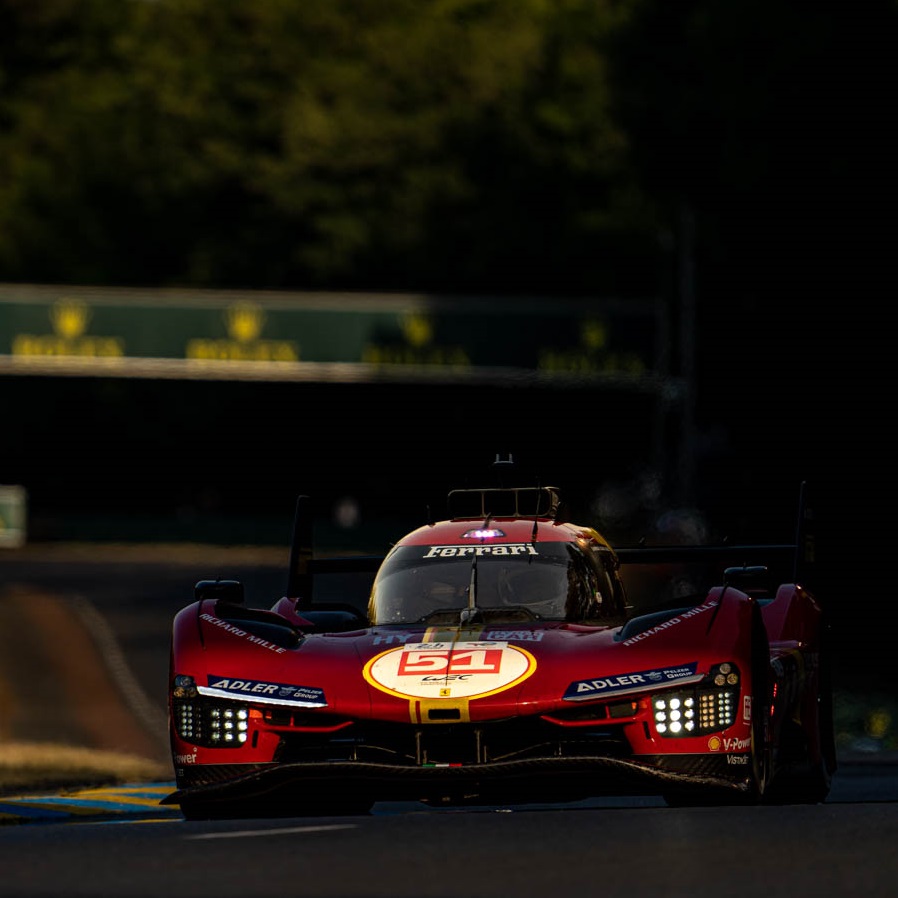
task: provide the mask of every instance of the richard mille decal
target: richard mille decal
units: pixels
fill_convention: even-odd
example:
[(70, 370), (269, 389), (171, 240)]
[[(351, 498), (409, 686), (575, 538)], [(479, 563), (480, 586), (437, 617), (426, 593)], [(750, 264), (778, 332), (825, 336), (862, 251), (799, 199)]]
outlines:
[(480, 697), (508, 689), (530, 676), (536, 670), (536, 660), (525, 650), (504, 642), (486, 641), (412, 643), (385, 651), (370, 660), (362, 671), (366, 681), (379, 690), (402, 697), (433, 698), (469, 698)]
[(289, 705), (303, 707), (323, 707), (327, 704), (323, 690), (319, 688), (247, 679), (222, 677), (209, 675), (206, 687), (197, 687), (201, 694), (232, 698), (241, 697), (257, 702)]
[(244, 638), (249, 642), (279, 654), (285, 653), (288, 649), (277, 645), (219, 618), (207, 613), (202, 613), (200, 618), (230, 634)]
[(697, 661), (676, 667), (658, 668), (612, 676), (575, 681), (569, 685), (563, 696), (565, 700), (574, 701), (597, 698), (597, 696), (616, 693), (649, 691), (663, 685), (692, 682), (701, 679), (701, 675), (696, 675)]
[(636, 644), (652, 636), (717, 606), (717, 601), (705, 603), (675, 616), (657, 626), (648, 629), (622, 642), (622, 645), (628, 646)]

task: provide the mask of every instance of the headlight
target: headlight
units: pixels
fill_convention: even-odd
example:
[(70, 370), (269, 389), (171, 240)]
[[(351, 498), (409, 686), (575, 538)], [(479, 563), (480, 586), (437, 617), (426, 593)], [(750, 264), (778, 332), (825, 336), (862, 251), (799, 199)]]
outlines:
[(209, 741), (214, 745), (240, 743), (245, 742), (247, 738), (248, 720), (248, 710), (242, 706), (229, 706), (225, 707), (212, 707), (208, 709), (209, 723)]
[(191, 698), (197, 696), (197, 691), (195, 681), (193, 677), (185, 675), (178, 675), (173, 678), (172, 693), (173, 698)]
[(692, 689), (666, 692), (653, 697), (652, 704), (656, 732), (663, 737), (679, 737), (701, 735), (725, 729), (733, 725), (736, 720), (736, 710), (738, 706), (740, 676), (737, 668), (732, 663), (723, 663), (712, 668), (707, 679)]
[(235, 747), (248, 741), (249, 713), (247, 705), (236, 702), (202, 697), (198, 695), (193, 677), (180, 675), (175, 677), (172, 686), (172, 714), (174, 728), (180, 737), (194, 744), (209, 747)]

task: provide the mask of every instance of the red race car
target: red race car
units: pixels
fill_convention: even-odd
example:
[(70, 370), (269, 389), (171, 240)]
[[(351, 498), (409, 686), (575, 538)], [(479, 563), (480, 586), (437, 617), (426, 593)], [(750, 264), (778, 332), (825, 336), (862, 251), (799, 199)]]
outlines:
[[(657, 795), (670, 804), (789, 802), (823, 802), (836, 766), (825, 620), (818, 602), (799, 581), (811, 541), (800, 522), (794, 545), (613, 547), (594, 528), (563, 521), (556, 487), (460, 489), (449, 494), (449, 519), (427, 524), (402, 537), (384, 557), (314, 558), (309, 497), (298, 500), (286, 594), (267, 609), (247, 606), (237, 580), (200, 580), (194, 602), (178, 613), (173, 624), (170, 677), (170, 735), (177, 790), (166, 798), (189, 819), (366, 812), (380, 800), (417, 800), (431, 804), (563, 802), (605, 795)], [(700, 563), (720, 572), (718, 581), (694, 594), (672, 596), (658, 584)], [(658, 603), (633, 605), (628, 582), (642, 588), (651, 582)], [(361, 576), (367, 603), (349, 601)], [(784, 558), (790, 574), (782, 582), (772, 574)]]

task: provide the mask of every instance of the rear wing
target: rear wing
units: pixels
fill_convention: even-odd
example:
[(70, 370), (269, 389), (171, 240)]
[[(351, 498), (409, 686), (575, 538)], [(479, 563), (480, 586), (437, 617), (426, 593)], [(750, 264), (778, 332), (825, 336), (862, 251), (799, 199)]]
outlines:
[[(774, 544), (723, 545), (686, 545), (614, 547), (621, 565), (711, 565), (723, 569), (724, 582), (739, 582), (766, 573), (768, 568), (784, 582), (791, 581), (812, 588), (814, 579), (815, 553), (814, 515), (807, 482), (801, 482), (794, 542)], [(319, 575), (340, 575), (332, 578), (334, 599), (350, 592), (358, 603), (362, 594), (366, 597), (384, 555), (359, 555), (315, 558), (313, 550), (313, 514), (311, 497), (300, 494), (296, 503), (289, 561), (286, 596), (297, 599), (299, 609), (310, 609), (314, 598), (316, 605), (330, 600), (329, 590), (316, 589), (315, 582)], [(485, 498), (482, 491), (456, 491), (456, 499), (474, 497), (479, 503), (501, 491), (489, 491)], [(557, 490), (553, 487), (545, 495), (551, 509), (557, 508)], [(517, 504), (520, 492), (532, 499), (525, 491), (511, 490)]]
[[(300, 495), (296, 503), (289, 561), (286, 597), (298, 599), (297, 606), (299, 610), (309, 610), (315, 597), (316, 605), (329, 604), (347, 604), (344, 597), (348, 594), (355, 598), (355, 605), (364, 604), (375, 574), (385, 555), (364, 555), (315, 558), (313, 548), (313, 512), (311, 498), (306, 495)], [(343, 575), (334, 579), (334, 585), (342, 587), (333, 591), (333, 598), (345, 601), (330, 602), (331, 596), (315, 588), (315, 582), (319, 575)]]
[(725, 573), (732, 583), (740, 578), (739, 572), (766, 566), (774, 568), (784, 582), (789, 581), (810, 587), (814, 580), (815, 555), (816, 545), (813, 507), (810, 500), (810, 490), (807, 482), (802, 482), (800, 486), (794, 542), (773, 544), (711, 545), (683, 545), (614, 547), (621, 565), (707, 564), (725, 568)]

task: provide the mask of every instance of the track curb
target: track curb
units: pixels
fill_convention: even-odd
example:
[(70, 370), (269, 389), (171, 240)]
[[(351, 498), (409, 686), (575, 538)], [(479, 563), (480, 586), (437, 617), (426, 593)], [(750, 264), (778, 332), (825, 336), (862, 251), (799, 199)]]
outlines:
[(179, 808), (160, 805), (160, 800), (175, 790), (174, 782), (161, 783), (137, 784), (86, 789), (64, 794), (36, 794), (0, 797), (0, 826), (34, 823), (81, 821), (99, 822), (121, 820), (181, 820), (182, 816)]

